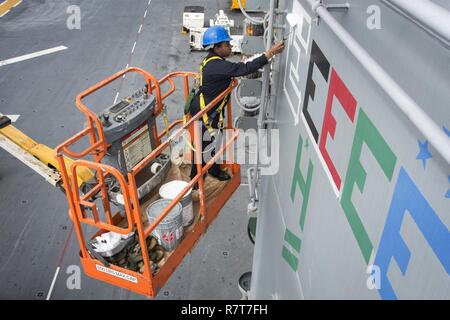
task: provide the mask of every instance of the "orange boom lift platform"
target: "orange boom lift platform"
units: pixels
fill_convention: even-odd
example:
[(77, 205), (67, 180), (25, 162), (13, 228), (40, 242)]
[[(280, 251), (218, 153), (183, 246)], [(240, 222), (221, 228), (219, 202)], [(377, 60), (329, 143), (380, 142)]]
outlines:
[[(155, 147), (151, 152), (125, 173), (102, 161), (111, 145), (105, 138), (103, 123), (93, 111), (83, 104), (81, 100), (128, 73), (135, 73), (145, 77), (147, 94), (155, 98), (154, 117), (161, 115), (165, 109), (164, 100), (176, 91), (175, 79), (182, 80), (185, 99), (190, 94), (190, 83), (198, 76), (194, 72), (175, 72), (167, 75), (158, 81), (153, 75), (139, 68), (127, 68), (100, 82), (78, 95), (76, 99), (76, 105), (85, 115), (87, 123), (86, 127), (56, 148), (55, 153), (60, 169), (69, 206), (69, 215), (73, 221), (79, 243), (81, 263), (85, 273), (91, 277), (132, 291), (150, 297), (155, 297), (178, 266), (214, 220), (222, 208), (240, 184), (240, 166), (232, 161), (221, 165), (232, 173), (232, 177), (214, 199), (206, 199), (204, 175), (214, 162), (227, 151), (232, 155), (234, 143), (240, 131), (232, 127), (232, 118), (231, 101), (227, 104), (228, 119), (226, 128), (229, 133), (222, 146), (203, 168), (201, 164), (201, 131), (194, 123), (201, 120), (202, 116), (233, 90), (237, 83), (234, 79), (230, 86), (200, 112), (186, 121), (178, 120), (167, 126), (163, 132), (159, 134), (155, 124), (152, 131)], [(136, 176), (157, 157), (170, 147), (171, 142), (179, 137), (187, 129), (191, 134), (191, 146), (194, 144), (198, 173), (168, 206), (152, 224), (144, 220), (145, 208), (138, 194)], [(164, 263), (158, 267), (157, 272), (153, 270), (147, 246), (147, 241), (153, 231), (192, 187), (196, 182), (199, 186), (198, 195), (199, 201), (197, 218), (191, 227), (185, 232), (181, 241), (173, 251), (167, 252)], [(103, 262), (88, 246), (89, 241), (106, 232), (114, 232), (125, 236), (133, 231), (142, 250), (143, 269), (137, 271)], [(113, 214), (108, 193), (107, 179), (115, 179), (120, 187), (120, 191), (123, 196), (123, 209)], [(90, 190), (80, 190), (76, 172), (87, 169), (95, 171), (95, 182)], [(74, 145), (89, 138), (89, 146), (80, 152), (73, 151)], [(85, 225), (93, 226), (95, 234), (91, 238), (82, 231)], [(93, 195), (101, 195), (102, 215), (93, 199)], [(165, 94), (160, 93), (162, 84), (170, 85), (170, 89)], [(75, 160), (69, 163), (66, 156), (71, 156)], [(169, 137), (169, 130), (174, 130)]]

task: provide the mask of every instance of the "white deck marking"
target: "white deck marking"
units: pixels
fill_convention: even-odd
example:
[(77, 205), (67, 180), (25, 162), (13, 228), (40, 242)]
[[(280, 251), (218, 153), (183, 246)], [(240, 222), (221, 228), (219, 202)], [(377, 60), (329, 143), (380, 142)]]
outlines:
[(56, 280), (60, 270), (60, 267), (58, 266), (55, 273), (52, 283), (47, 296), (46, 300), (50, 300), (53, 289), (56, 282)]
[(60, 46), (56, 47), (40, 51), (28, 54), (13, 58), (1, 61), (0, 62), (0, 67), (3, 66), (23, 61), (35, 58), (41, 56), (51, 54), (60, 51), (68, 49), (66, 46)]
[(21, 115), (4, 115), (7, 116), (10, 120), (11, 118), (11, 122), (13, 123), (17, 121), (20, 116)]
[[(130, 62), (132, 58), (137, 44), (137, 40), (136, 40), (133, 45), (133, 46), (130, 57)], [(146, 17), (148, 12), (148, 6), (150, 6), (151, 2), (151, 0), (149, 0), (148, 3), (147, 9), (145, 11), (143, 19), (144, 17), (144, 21)], [(139, 39), (139, 36), (143, 28), (143, 22), (140, 26), (137, 35), (138, 33), (137, 39)], [(116, 103), (119, 95), (119, 92), (117, 92), (114, 102), (114, 104)], [(125, 74), (121, 77), (124, 79), (125, 79), (126, 75)], [(129, 63), (127, 63), (126, 68), (130, 67), (129, 66)], [(119, 90), (121, 89), (121, 85), (120, 84)]]

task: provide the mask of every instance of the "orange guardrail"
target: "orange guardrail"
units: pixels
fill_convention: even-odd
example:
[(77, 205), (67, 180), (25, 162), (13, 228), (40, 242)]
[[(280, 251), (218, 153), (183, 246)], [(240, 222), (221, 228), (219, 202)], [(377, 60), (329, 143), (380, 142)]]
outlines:
[[(230, 86), (212, 101), (200, 112), (191, 118), (183, 125), (181, 119), (174, 122), (159, 135), (156, 126), (153, 132), (157, 147), (129, 171), (125, 177), (118, 169), (100, 162), (107, 152), (107, 142), (104, 137), (102, 124), (96, 115), (82, 103), (82, 99), (129, 72), (135, 72), (143, 75), (148, 86), (148, 94), (155, 92), (156, 105), (155, 112), (156, 116), (160, 114), (164, 107), (162, 101), (176, 91), (175, 78), (182, 77), (185, 98), (189, 95), (189, 78), (195, 78), (197, 74), (190, 72), (172, 72), (158, 81), (153, 75), (139, 68), (128, 68), (98, 83), (77, 96), (76, 105), (85, 114), (88, 126), (60, 145), (54, 150), (60, 167), (69, 206), (69, 214), (74, 223), (80, 247), (80, 257), (85, 273), (92, 277), (133, 291), (153, 298), (182, 260), (190, 251), (226, 202), (240, 184), (240, 166), (234, 163), (224, 164), (231, 169), (233, 176), (215, 200), (206, 203), (204, 191), (204, 175), (217, 159), (232, 147), (239, 134), (238, 130), (232, 128), (231, 101), (227, 104), (228, 120), (228, 129), (232, 132), (220, 149), (202, 168), (201, 153), (201, 132), (195, 122), (201, 120), (204, 113), (209, 111), (236, 87), (237, 81), (233, 80)], [(164, 151), (164, 150), (187, 129), (193, 136), (195, 142), (197, 174), (180, 193), (150, 225), (145, 226), (142, 216), (142, 210), (138, 195), (135, 176)], [(199, 212), (201, 219), (196, 222), (191, 231), (187, 233), (155, 275), (152, 271), (152, 267), (146, 242), (151, 233), (194, 185), (197, 182), (199, 186)], [(93, 226), (99, 230), (94, 236), (110, 231), (125, 235), (135, 231), (142, 252), (143, 264), (143, 272), (138, 272), (111, 264), (107, 266), (89, 254), (81, 224)], [(112, 215), (106, 180), (115, 178), (118, 182), (124, 201), (124, 213)], [(84, 194), (80, 195), (76, 174), (78, 168), (88, 168), (96, 171), (95, 185)], [(71, 151), (70, 147), (89, 134), (90, 146), (78, 153)], [(106, 221), (102, 221), (95, 202), (90, 200), (95, 194), (101, 194)], [(67, 168), (63, 155), (65, 153), (79, 159)], [(160, 140), (166, 132), (182, 125), (163, 142)], [(160, 86), (168, 81), (170, 89), (162, 95)], [(93, 155), (93, 162), (82, 158), (88, 155)], [(73, 181), (70, 181), (68, 171), (72, 173)], [(122, 226), (126, 219), (126, 226)]]

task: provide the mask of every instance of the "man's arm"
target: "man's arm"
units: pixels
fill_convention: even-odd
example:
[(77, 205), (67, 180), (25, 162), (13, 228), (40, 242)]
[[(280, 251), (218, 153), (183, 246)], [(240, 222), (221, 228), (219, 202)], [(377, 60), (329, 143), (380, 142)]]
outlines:
[(245, 63), (233, 63), (228, 61), (222, 60), (216, 60), (215, 68), (214, 73), (226, 77), (238, 77), (247, 75), (251, 74), (255, 72), (266, 64), (275, 55), (282, 52), (284, 48), (284, 41), (281, 41), (273, 46), (263, 54), (259, 57), (249, 62)]
[(216, 60), (214, 64), (211, 64), (211, 69), (214, 69), (213, 73), (217, 74), (224, 77), (236, 77), (245, 76), (251, 74), (255, 72), (269, 62), (267, 58), (264, 54), (258, 57), (253, 60), (246, 63), (235, 63), (223, 60)]

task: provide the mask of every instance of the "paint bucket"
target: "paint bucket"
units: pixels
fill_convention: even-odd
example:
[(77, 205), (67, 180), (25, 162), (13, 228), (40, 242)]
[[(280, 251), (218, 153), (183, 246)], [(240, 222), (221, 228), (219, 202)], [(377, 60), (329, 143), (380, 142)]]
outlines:
[[(182, 207), (180, 203), (177, 203), (161, 222), (157, 226), (151, 234), (156, 238), (158, 242), (165, 250), (170, 251), (174, 250), (179, 243), (183, 235), (182, 212)], [(151, 224), (156, 220), (171, 202), (171, 200), (161, 199), (154, 202), (148, 206), (146, 211), (149, 222)]]
[[(161, 198), (171, 200), (175, 199), (188, 184), (186, 181), (175, 180), (170, 182), (163, 185), (159, 190), (159, 194)], [(192, 199), (192, 189), (190, 189), (181, 200), (180, 202), (182, 206), (183, 210), (182, 217), (183, 215), (183, 225), (184, 227), (188, 226), (192, 223), (194, 219)]]

